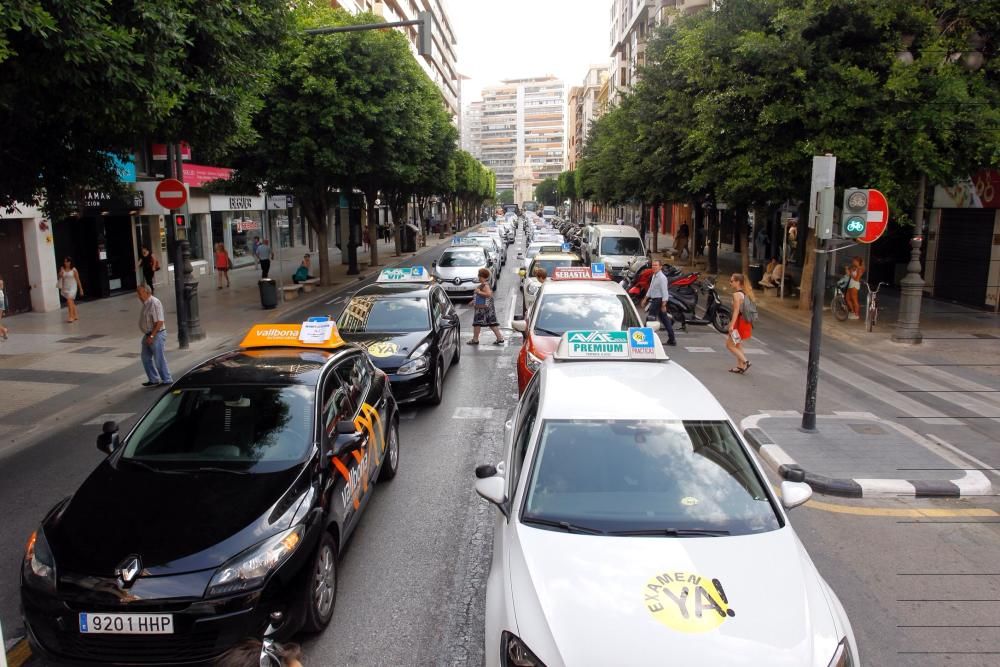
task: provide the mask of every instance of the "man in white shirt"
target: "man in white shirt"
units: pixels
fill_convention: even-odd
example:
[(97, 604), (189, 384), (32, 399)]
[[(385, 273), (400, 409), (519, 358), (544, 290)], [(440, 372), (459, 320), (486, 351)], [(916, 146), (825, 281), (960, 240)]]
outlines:
[(141, 360), (148, 379), (143, 387), (153, 387), (172, 384), (173, 381), (165, 357), (164, 350), (166, 343), (166, 335), (164, 310), (161, 301), (151, 294), (148, 287), (144, 284), (137, 287), (137, 295), (142, 303), (142, 307), (139, 321), (139, 327), (144, 334), (141, 343)]
[(641, 303), (642, 308), (648, 307), (648, 318), (658, 320), (668, 333), (667, 345), (675, 346), (676, 342), (671, 320), (667, 311), (668, 293), (668, 279), (662, 271), (662, 266), (660, 260), (653, 260), (652, 265), (653, 272), (647, 292)]

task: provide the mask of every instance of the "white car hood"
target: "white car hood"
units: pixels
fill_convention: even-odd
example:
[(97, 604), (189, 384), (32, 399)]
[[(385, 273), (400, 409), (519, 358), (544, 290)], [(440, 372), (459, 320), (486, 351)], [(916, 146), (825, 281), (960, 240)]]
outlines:
[(442, 281), (452, 280), (457, 277), (464, 279), (477, 278), (479, 269), (484, 267), (442, 267), (438, 265), (435, 270)]
[[(510, 548), (510, 576), (518, 636), (548, 667), (594, 665), (705, 665), (759, 667), (826, 667), (841, 639), (817, 571), (791, 528), (756, 535), (700, 538), (612, 537), (572, 534), (517, 524), (517, 536)], [(685, 622), (678, 606), (664, 590), (680, 596), (686, 586), (689, 594), (685, 602), (689, 620)], [(727, 603), (723, 603), (712, 580), (720, 581)], [(700, 619), (695, 612), (698, 601), (703, 609)], [(698, 590), (697, 578), (710, 595)], [(727, 613), (724, 618), (712, 605)]]
[(615, 268), (627, 268), (630, 264), (630, 260), (634, 257), (630, 255), (599, 255), (599, 260)]

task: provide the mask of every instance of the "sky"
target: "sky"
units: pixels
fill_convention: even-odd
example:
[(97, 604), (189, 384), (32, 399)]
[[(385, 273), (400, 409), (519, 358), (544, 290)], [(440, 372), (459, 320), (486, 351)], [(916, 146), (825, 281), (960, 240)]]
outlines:
[(583, 80), (590, 64), (608, 65), (610, 61), (610, 11), (613, 0), (445, 0), (457, 42), (458, 71), (470, 79), (463, 82), (463, 105), (480, 98), (482, 88), (506, 79), (552, 74), (562, 79), (567, 86), (579, 85)]

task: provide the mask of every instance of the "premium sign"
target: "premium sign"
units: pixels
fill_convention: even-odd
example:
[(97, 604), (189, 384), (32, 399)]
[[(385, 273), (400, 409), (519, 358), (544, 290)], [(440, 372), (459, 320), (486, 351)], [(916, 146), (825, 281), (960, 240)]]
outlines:
[(629, 358), (629, 336), (627, 331), (571, 331), (566, 333), (567, 339), (567, 353), (569, 358)]

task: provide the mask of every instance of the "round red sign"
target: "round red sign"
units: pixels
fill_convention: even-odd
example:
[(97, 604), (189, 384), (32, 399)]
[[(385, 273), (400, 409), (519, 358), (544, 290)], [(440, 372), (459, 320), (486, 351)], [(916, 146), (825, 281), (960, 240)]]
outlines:
[(187, 191), (183, 183), (175, 179), (165, 179), (158, 184), (155, 191), (155, 196), (158, 203), (165, 208), (170, 209), (177, 209), (183, 207), (187, 200)]
[(887, 227), (889, 216), (889, 211), (887, 201), (884, 195), (880, 191), (873, 189), (869, 189), (868, 208), (867, 225), (864, 234), (855, 240), (862, 243), (872, 243), (882, 236)]

